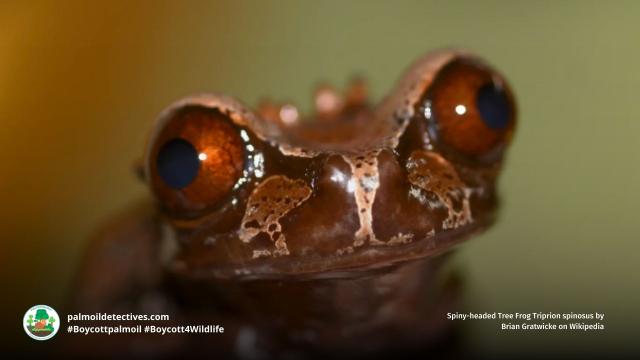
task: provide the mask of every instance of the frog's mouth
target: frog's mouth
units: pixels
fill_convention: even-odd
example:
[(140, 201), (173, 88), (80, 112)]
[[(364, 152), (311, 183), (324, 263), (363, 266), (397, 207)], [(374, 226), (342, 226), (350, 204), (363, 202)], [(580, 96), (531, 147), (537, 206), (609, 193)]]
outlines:
[[(175, 251), (169, 260), (169, 271), (180, 276), (203, 280), (217, 280), (232, 279), (236, 280), (279, 279), (302, 280), (326, 278), (341, 278), (365, 274), (423, 259), (435, 258), (450, 251), (457, 245), (489, 228), (494, 221), (495, 211), (486, 211), (472, 222), (453, 229), (444, 230), (434, 234), (428, 234), (425, 238), (388, 245), (364, 246), (347, 253), (320, 256), (314, 255), (292, 254), (285, 256), (221, 262), (218, 257), (220, 249), (213, 244), (206, 245), (193, 243)], [(164, 242), (175, 242), (175, 239), (164, 238)], [(225, 240), (221, 238), (215, 242)]]

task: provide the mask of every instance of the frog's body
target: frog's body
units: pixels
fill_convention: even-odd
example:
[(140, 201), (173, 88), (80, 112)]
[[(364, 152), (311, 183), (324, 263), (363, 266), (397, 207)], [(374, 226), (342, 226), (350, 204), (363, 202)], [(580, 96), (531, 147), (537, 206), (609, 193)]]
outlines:
[[(487, 227), (493, 221), (496, 204), (494, 184), (514, 126), (515, 108), (504, 80), (476, 58), (462, 51), (439, 51), (425, 56), (408, 71), (396, 90), (376, 107), (369, 107), (362, 82), (355, 82), (343, 98), (325, 86), (316, 91), (317, 117), (312, 121), (300, 121), (296, 108), (265, 103), (257, 115), (233, 99), (219, 95), (199, 95), (176, 102), (160, 115), (147, 148), (143, 174), (161, 206), (145, 206), (95, 241), (81, 276), (75, 310), (113, 312), (170, 313), (174, 325), (221, 324), (226, 333), (207, 336), (205, 342), (222, 344), (231, 356), (254, 357), (320, 351), (335, 355), (350, 351), (401, 348), (422, 345), (444, 330), (445, 309), (452, 305), (454, 291), (439, 281), (437, 268), (451, 246)], [(181, 352), (192, 338), (177, 336), (157, 347)], [(123, 350), (154, 343), (153, 338), (126, 339)]]

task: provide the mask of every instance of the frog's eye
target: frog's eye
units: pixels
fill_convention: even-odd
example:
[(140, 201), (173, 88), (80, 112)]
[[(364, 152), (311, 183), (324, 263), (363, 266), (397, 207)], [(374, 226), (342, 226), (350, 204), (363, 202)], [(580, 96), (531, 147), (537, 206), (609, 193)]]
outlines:
[(485, 65), (471, 59), (457, 59), (446, 65), (438, 74), (428, 92), (424, 113), (429, 123), (429, 132), (439, 145), (469, 157), (480, 159), (492, 158), (500, 153), (511, 137), (515, 123), (515, 108), (513, 96), (507, 84), (501, 76)]
[(228, 196), (242, 175), (245, 161), (245, 143), (236, 126), (225, 116), (216, 110), (202, 107), (186, 107), (176, 112), (156, 134), (147, 157), (147, 167), (153, 190), (170, 212), (185, 215), (192, 214), (215, 206)]

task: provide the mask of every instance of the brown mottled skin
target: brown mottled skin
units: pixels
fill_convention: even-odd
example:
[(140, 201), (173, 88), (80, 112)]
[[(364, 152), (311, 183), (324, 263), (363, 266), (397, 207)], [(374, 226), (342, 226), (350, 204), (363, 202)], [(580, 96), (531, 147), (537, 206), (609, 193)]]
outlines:
[[(205, 345), (228, 357), (267, 358), (294, 355), (339, 356), (397, 349), (431, 350), (447, 331), (445, 313), (456, 301), (454, 282), (442, 280), (439, 268), (452, 246), (488, 227), (494, 219), (496, 207), (495, 182), (516, 121), (512, 95), (507, 91), (512, 111), (507, 128), (496, 132), (484, 126), (474, 108), (475, 88), (488, 80), (508, 88), (502, 77), (473, 55), (456, 49), (428, 53), (409, 69), (394, 90), (375, 107), (368, 104), (364, 84), (357, 79), (343, 97), (326, 85), (315, 91), (316, 115), (311, 119), (301, 118), (293, 106), (263, 103), (256, 114), (237, 101), (222, 95), (197, 95), (180, 100), (161, 113), (150, 136), (145, 155), (143, 177), (154, 193), (155, 203), (141, 205), (110, 226), (93, 241), (79, 277), (71, 312), (98, 312), (169, 313), (172, 321), (156, 325), (220, 324), (225, 327), (225, 334), (162, 337), (157, 335), (123, 337), (95, 344), (106, 348), (103, 355), (135, 354), (177, 356)], [(168, 140), (176, 137), (188, 140), (200, 152), (208, 154), (193, 182), (181, 190), (169, 187), (157, 173), (157, 152)], [(465, 115), (445, 114), (460, 103), (469, 109)]]

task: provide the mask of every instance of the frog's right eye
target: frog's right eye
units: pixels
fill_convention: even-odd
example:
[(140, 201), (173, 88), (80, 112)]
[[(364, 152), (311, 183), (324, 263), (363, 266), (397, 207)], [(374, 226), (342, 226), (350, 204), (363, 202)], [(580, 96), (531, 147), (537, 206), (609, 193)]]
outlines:
[(196, 106), (191, 106), (180, 109), (172, 115), (154, 137), (146, 159), (152, 189), (168, 211), (176, 215), (187, 217), (217, 206), (228, 197), (241, 177), (245, 166), (245, 156), (246, 140), (241, 137), (239, 128), (226, 116), (215, 109)]

